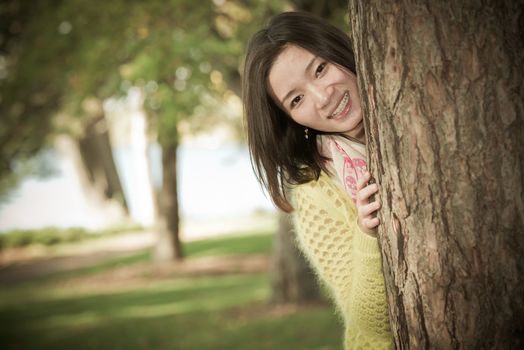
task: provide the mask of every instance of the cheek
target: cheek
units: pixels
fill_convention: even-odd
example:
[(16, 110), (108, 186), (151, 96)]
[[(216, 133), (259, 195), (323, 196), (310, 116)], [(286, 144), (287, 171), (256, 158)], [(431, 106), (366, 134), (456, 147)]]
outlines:
[(297, 123), (302, 125), (307, 124), (307, 120), (302, 114), (298, 113), (293, 113), (291, 116), (292, 119)]
[(303, 126), (311, 127), (315, 127), (314, 126), (312, 122), (311, 113), (307, 113), (306, 114), (304, 110), (299, 111), (301, 112), (293, 113), (291, 117), (296, 123), (297, 123)]

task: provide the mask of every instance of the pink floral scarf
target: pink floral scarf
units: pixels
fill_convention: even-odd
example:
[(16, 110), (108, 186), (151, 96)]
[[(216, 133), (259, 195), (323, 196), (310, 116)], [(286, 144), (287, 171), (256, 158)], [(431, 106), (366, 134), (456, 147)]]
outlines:
[(317, 138), (320, 152), (322, 155), (331, 159), (327, 164), (327, 168), (352, 199), (355, 203), (357, 191), (357, 182), (367, 170), (366, 155), (365, 145), (349, 140), (342, 136), (330, 135), (322, 135)]

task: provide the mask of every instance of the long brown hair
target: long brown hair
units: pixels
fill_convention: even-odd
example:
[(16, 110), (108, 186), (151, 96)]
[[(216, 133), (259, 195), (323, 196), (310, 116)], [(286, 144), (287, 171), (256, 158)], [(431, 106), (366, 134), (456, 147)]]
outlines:
[(265, 28), (254, 34), (248, 44), (243, 77), (243, 100), (249, 148), (253, 169), (259, 181), (268, 191), (274, 204), (288, 213), (293, 209), (286, 197), (285, 186), (306, 183), (319, 178), (321, 170), (325, 170), (324, 159), (317, 148), (317, 135), (323, 132), (309, 129), (308, 140), (304, 136), (304, 127), (294, 121), (273, 99), (268, 90), (268, 74), (275, 60), (287, 45), (294, 44), (322, 58), (356, 73), (353, 50), (348, 36), (341, 30), (324, 20), (304, 12), (285, 12), (273, 17)]

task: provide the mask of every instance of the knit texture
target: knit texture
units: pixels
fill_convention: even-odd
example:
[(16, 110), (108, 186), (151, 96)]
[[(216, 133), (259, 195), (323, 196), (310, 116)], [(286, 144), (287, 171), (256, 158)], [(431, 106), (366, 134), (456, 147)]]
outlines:
[(381, 260), (377, 239), (362, 232), (356, 223), (357, 214), (355, 206), (345, 191), (323, 172), (319, 179), (293, 188), (294, 223), (299, 246), (316, 271), (320, 280), (325, 283), (330, 291), (344, 322), (345, 328), (344, 344), (346, 349), (389, 349), (394, 346), (390, 329)]

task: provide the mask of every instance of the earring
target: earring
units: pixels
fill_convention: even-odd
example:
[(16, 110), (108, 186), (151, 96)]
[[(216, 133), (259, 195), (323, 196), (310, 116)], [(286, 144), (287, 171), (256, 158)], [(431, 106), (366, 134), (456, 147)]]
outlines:
[(309, 138), (308, 131), (310, 130), (306, 127), (304, 131), (304, 136), (306, 140)]

